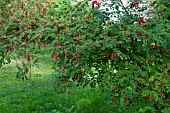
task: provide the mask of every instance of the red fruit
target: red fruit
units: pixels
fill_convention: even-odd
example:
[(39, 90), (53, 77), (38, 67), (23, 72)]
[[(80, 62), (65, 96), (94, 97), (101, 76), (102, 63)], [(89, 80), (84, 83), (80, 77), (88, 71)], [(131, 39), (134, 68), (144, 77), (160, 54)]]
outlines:
[(140, 36), (141, 33), (139, 29), (137, 32), (137, 36)]
[(92, 7), (94, 7), (94, 4), (97, 4), (97, 0), (92, 0)]
[(77, 54), (77, 52), (74, 52), (74, 56), (78, 55)]
[(114, 89), (115, 92), (116, 90), (116, 86), (115, 85), (113, 89)]
[(42, 13), (43, 15), (46, 10), (46, 8), (43, 8)]
[(20, 30), (16, 29), (16, 33), (20, 32), (18, 31)]
[(74, 33), (72, 36), (75, 38), (81, 35), (78, 33)]
[(109, 59), (111, 56), (111, 54), (109, 52), (107, 56), (108, 56)]
[(162, 66), (162, 71), (166, 70), (165, 69), (165, 66)]
[(131, 35), (130, 38), (131, 41), (133, 39)]
[(93, 43), (92, 46), (93, 50), (95, 46), (94, 45)]
[(59, 39), (58, 42), (57, 41), (56, 46), (61, 46), (61, 43)]
[(98, 5), (99, 8), (100, 4), (97, 0), (92, 0), (92, 6), (93, 8), (95, 4)]
[(148, 63), (151, 63), (152, 61), (152, 59), (150, 58), (148, 58)]
[(146, 99), (149, 99), (149, 96), (146, 96)]
[(39, 5), (37, 2), (36, 4), (37, 8)]
[(166, 48), (164, 48), (162, 49), (165, 54), (166, 52)]
[(137, 21), (141, 24), (144, 22), (143, 19), (144, 18), (141, 18)]
[(150, 49), (152, 49), (152, 44), (150, 44)]
[(66, 51), (65, 56), (69, 58), (70, 58), (70, 56)]
[(164, 86), (163, 85), (161, 81), (160, 83), (160, 87)]
[(81, 52), (74, 52), (74, 56), (79, 55), (80, 57)]
[(158, 14), (162, 14), (162, 10), (158, 10)]
[(23, 13), (22, 15), (23, 19), (25, 16)]
[(27, 37), (25, 33), (24, 35), (24, 42), (28, 41), (27, 40)]
[(52, 2), (52, 4), (55, 4), (55, 2)]
[(60, 34), (59, 33), (58, 29), (56, 32), (56, 35)]
[(54, 53), (54, 52), (50, 55), (54, 58), (56, 58), (55, 54)]
[(105, 37), (107, 34), (106, 32), (103, 33)]
[(30, 56), (28, 55), (26, 55), (26, 57), (29, 61), (30, 60)]
[(75, 39), (77, 37), (76, 33), (75, 33), (72, 35)]
[(167, 79), (168, 79), (168, 75), (165, 75), (164, 78)]
[(70, 96), (70, 92), (68, 91), (67, 95), (68, 93), (68, 96)]
[(112, 54), (112, 56), (115, 60), (117, 56), (117, 54)]
[(62, 26), (62, 27), (65, 31), (66, 27), (66, 26)]
[(127, 100), (125, 98), (124, 103), (125, 105), (127, 101)]
[(143, 81), (146, 82), (146, 78), (142, 78)]
[(16, 23), (16, 20), (13, 20), (13, 23)]
[[(26, 12), (26, 16), (29, 16), (30, 12)], [(43, 10), (44, 10), (44, 9), (43, 8)]]
[(98, 1), (96, 5), (98, 5), (98, 7), (100, 7), (100, 3)]
[(80, 71), (82, 74), (83, 76), (84, 74), (84, 70), (80, 70)]
[(155, 48), (158, 48), (158, 44), (155, 44)]
[(141, 83), (137, 82), (135, 83), (136, 87), (137, 88), (138, 88), (140, 84)]
[(78, 58), (78, 62), (80, 62), (80, 58)]
[(24, 82), (24, 77), (22, 77), (22, 82)]
[(30, 27), (30, 24), (27, 24), (27, 27)]
[(138, 6), (139, 4), (139, 2), (137, 1), (133, 3), (134, 6)]
[(15, 8), (14, 10), (13, 8), (13, 13), (16, 12)]
[(1, 26), (2, 24), (2, 22), (0, 21)]
[(62, 82), (66, 82), (66, 78), (62, 78)]
[(5, 38), (5, 41), (8, 42), (8, 38)]
[(58, 28), (58, 24), (54, 25), (57, 27), (55, 28)]
[(29, 68), (27, 66), (26, 68), (26, 72), (29, 72)]
[(105, 44), (106, 42), (106, 40), (102, 40), (102, 43)]
[(7, 46), (5, 49), (8, 53), (8, 49), (9, 50)]
[(24, 46), (25, 50), (27, 47), (27, 45), (25, 43)]
[(80, 57), (81, 53), (81, 52), (77, 52), (77, 53)]
[(114, 97), (112, 97), (112, 101), (115, 102), (116, 102), (116, 98)]
[(69, 59), (73, 62), (75, 60), (72, 58)]
[(152, 96), (149, 96), (149, 100), (151, 101), (152, 100)]
[(129, 100), (129, 98), (130, 97), (126, 96), (126, 100)]
[(132, 92), (132, 96), (134, 96), (134, 92)]
[(76, 77), (76, 72), (74, 72), (74, 77)]
[(89, 19), (90, 17), (91, 16), (86, 16), (86, 19)]
[(154, 81), (151, 83), (155, 86), (156, 86), (156, 82)]
[(6, 36), (8, 34), (8, 30), (6, 30), (5, 32)]
[(46, 42), (45, 43), (44, 41), (43, 46), (46, 47)]
[(146, 96), (146, 99), (151, 101), (152, 100), (152, 96)]
[(67, 66), (62, 66), (62, 70), (64, 71), (66, 67)]
[(160, 92), (160, 96), (161, 95), (164, 93)]
[(146, 38), (148, 39), (148, 34), (146, 34)]

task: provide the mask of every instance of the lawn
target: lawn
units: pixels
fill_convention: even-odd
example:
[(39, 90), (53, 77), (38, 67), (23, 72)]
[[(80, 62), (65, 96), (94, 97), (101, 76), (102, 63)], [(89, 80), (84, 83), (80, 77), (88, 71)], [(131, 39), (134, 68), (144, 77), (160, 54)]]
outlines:
[[(33, 86), (30, 86), (29, 81), (27, 81), (27, 80), (23, 82), (20, 80), (16, 79), (16, 75), (17, 71), (16, 64), (14, 60), (13, 59), (11, 63), (1, 67), (0, 72), (0, 107), (0, 113), (53, 113), (57, 113), (76, 112), (74, 113), (85, 112), (89, 113), (92, 112), (100, 113), (107, 112), (113, 112), (114, 109), (115, 111), (115, 106), (111, 100), (111, 96), (101, 96), (101, 91), (97, 89), (94, 90), (89, 87), (83, 88), (79, 86), (79, 87), (68, 88), (64, 89), (60, 88), (54, 88), (55, 79), (54, 78), (51, 74), (53, 71), (50, 63), (51, 59), (49, 55), (43, 55), (44, 51), (43, 53), (42, 51), (37, 53), (39, 57), (39, 67), (35, 67), (32, 69), (33, 81)], [(70, 92), (70, 96), (69, 97), (68, 92)]]

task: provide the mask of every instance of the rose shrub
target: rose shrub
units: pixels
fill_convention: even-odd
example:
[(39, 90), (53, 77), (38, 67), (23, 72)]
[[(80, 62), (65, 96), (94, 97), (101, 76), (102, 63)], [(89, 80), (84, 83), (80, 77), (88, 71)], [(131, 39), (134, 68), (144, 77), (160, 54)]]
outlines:
[[(119, 11), (116, 13), (118, 17), (118, 22), (113, 22), (112, 20), (108, 20), (108, 12), (102, 12), (96, 8), (88, 10), (88, 14), (81, 6), (76, 12), (72, 11), (77, 16), (71, 15), (73, 22), (66, 25), (71, 29), (63, 30), (58, 34), (57, 40), (61, 44), (55, 47), (53, 53), (56, 57), (55, 62), (57, 74), (57, 80), (60, 81), (62, 85), (67, 86), (71, 81), (85, 86), (89, 84), (92, 87), (100, 87), (104, 91), (111, 92), (113, 102), (120, 103), (120, 107), (126, 105), (133, 106), (140, 102), (142, 102), (140, 107), (134, 109), (139, 109), (144, 103), (149, 104), (152, 108), (143, 106), (143, 110), (147, 110), (152, 109), (152, 110), (161, 109), (164, 107), (168, 107), (169, 89), (168, 78), (167, 78), (170, 73), (169, 60), (170, 62), (169, 51), (169, 21), (163, 17), (163, 13), (160, 13), (161, 9), (148, 10), (147, 14), (144, 16), (140, 13), (149, 8), (148, 6), (140, 7), (137, 6), (143, 3), (140, 1), (135, 1), (131, 3), (135, 6), (125, 8), (121, 2), (113, 2), (112, 6)], [(121, 3), (122, 9), (127, 9), (123, 11), (118, 10)], [(83, 3), (80, 5), (87, 5), (88, 8), (88, 4)], [(115, 13), (111, 14), (115, 16)], [(124, 16), (120, 15), (124, 13)], [(139, 23), (134, 24), (135, 22)], [(152, 18), (148, 17), (152, 16)]]
[[(150, 111), (157, 112), (169, 107), (170, 91), (169, 79), (170, 71), (170, 34), (169, 30), (170, 28), (168, 16), (165, 16), (168, 12), (160, 7), (156, 7), (156, 2), (141, 6), (141, 4), (145, 4), (140, 0), (131, 0), (126, 7), (122, 2), (111, 0), (110, 8), (115, 10), (111, 12), (108, 8), (105, 10), (100, 10), (99, 7), (108, 4), (103, 4), (99, 1), (90, 3), (87, 0), (83, 2), (79, 2), (73, 6), (69, 0), (61, 0), (57, 2), (37, 1), (31, 1), (23, 2), (15, 8), (16, 5), (11, 5), (11, 10), (7, 10), (3, 8), (6, 14), (1, 22), (0, 29), (1, 33), (0, 46), (1, 46), (0, 65), (5, 64), (6, 60), (24, 58), (22, 67), (17, 65), (19, 71), (17, 75), (24, 81), (23, 77), (29, 72), (31, 77), (31, 69), (38, 58), (35, 53), (35, 50), (44, 48), (48, 45), (53, 47), (51, 54), (54, 63), (53, 67), (54, 71), (53, 75), (56, 77), (56, 86), (61, 88), (65, 87), (78, 86), (80, 85), (84, 87), (88, 85), (93, 88), (99, 87), (102, 91), (108, 95), (110, 101), (112, 100), (114, 105), (118, 105), (119, 110), (125, 110), (126, 107), (133, 107), (134, 111), (145, 112)], [(110, 19), (110, 17), (117, 17), (117, 21)], [(147, 11), (145, 15), (143, 15), (143, 11)]]

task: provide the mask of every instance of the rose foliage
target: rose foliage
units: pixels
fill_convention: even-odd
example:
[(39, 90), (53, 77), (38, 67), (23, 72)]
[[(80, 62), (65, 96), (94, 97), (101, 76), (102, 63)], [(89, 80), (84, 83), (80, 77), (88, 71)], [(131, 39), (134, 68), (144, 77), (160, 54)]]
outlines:
[[(25, 59), (22, 66), (17, 65), (19, 72), (18, 70), (17, 77), (23, 77), (29, 73), (31, 74), (31, 70), (38, 58), (35, 53), (36, 50), (40, 50), (46, 48), (47, 45), (52, 48), (50, 55), (52, 59), (54, 72), (52, 73), (56, 78), (56, 87), (84, 86), (82, 87), (89, 86), (93, 88), (99, 87), (103, 92), (107, 92), (109, 99), (122, 110), (127, 106), (132, 106), (139, 105), (133, 109), (138, 110), (145, 113), (147, 110), (158, 111), (169, 107), (170, 91), (170, 76), (170, 25), (168, 13), (168, 7), (166, 4), (159, 7), (159, 2), (145, 3), (140, 0), (130, 0), (126, 6), (120, 0), (116, 1), (112, 0), (109, 5), (104, 2), (95, 1), (90, 2), (86, 0), (85, 1), (74, 4), (68, 0), (62, 0), (55, 2), (37, 1), (31, 1), (23, 2), (16, 5), (14, 1), (7, 8), (3, 7), (2, 19), (0, 25), (0, 64), (1, 66), (7, 63), (12, 59), (17, 59), (21, 58)], [(100, 9), (101, 6), (106, 6), (110, 8)], [(118, 20), (113, 20), (114, 17)]]

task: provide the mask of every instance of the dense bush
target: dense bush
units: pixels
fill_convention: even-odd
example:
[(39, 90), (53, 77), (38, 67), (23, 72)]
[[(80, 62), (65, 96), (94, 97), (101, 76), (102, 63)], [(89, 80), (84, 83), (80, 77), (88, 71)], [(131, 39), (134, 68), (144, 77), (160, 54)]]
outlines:
[[(104, 92), (108, 92), (110, 100), (119, 105), (122, 111), (127, 106), (134, 106), (134, 111), (138, 110), (142, 112), (150, 111), (151, 110), (155, 112), (169, 107), (169, 98), (170, 87), (169, 83), (170, 65), (170, 31), (169, 18), (166, 11), (169, 6), (163, 6), (167, 8), (161, 9), (163, 7), (154, 7), (156, 2), (141, 6), (142, 1), (137, 1), (131, 0), (125, 7), (120, 0), (116, 1), (112, 0), (110, 7), (116, 9), (110, 13), (108, 8), (105, 11), (99, 10), (99, 6), (105, 5), (101, 3), (93, 1), (92, 3), (93, 7), (91, 9), (91, 2), (89, 7), (89, 1), (79, 2), (73, 6), (68, 0), (63, 0), (51, 3), (46, 1), (42, 2), (37, 0), (36, 2), (22, 2), (17, 9), (11, 4), (11, 10), (6, 10), (7, 14), (1, 22), (0, 47), (1, 54), (0, 58), (1, 64), (5, 64), (6, 60), (24, 58), (23, 62), (23, 66), (17, 66), (19, 70), (16, 77), (20, 77), (24, 82), (24, 76), (29, 72), (31, 78), (31, 68), (36, 62), (38, 58), (34, 53), (37, 49), (45, 48), (48, 45), (52, 46), (51, 55), (54, 63), (53, 67), (54, 71), (53, 75), (56, 77), (56, 87), (67, 87), (80, 85), (85, 86), (89, 85), (93, 88), (98, 87)], [(119, 19), (116, 21), (110, 19), (110, 16), (115, 16)], [(146, 10), (146, 15), (141, 13)], [(10, 18), (6, 20), (5, 18)]]

